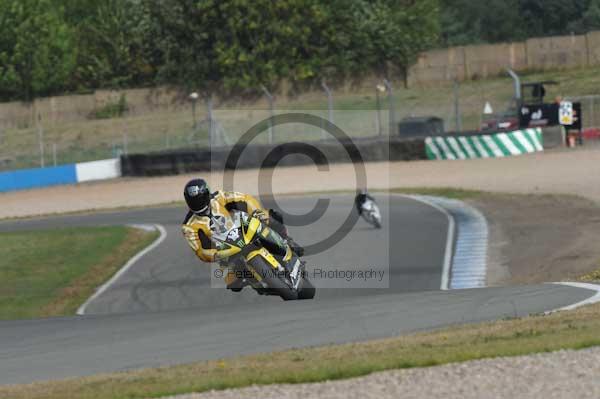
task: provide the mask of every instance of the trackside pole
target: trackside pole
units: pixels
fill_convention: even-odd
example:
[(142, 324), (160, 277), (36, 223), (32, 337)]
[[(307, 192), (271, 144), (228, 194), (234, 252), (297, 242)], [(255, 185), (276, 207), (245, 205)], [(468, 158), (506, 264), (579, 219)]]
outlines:
[(383, 82), (385, 86), (387, 92), (389, 112), (389, 126), (390, 126), (389, 130), (388, 135), (394, 134), (395, 120), (395, 111), (393, 95), (393, 89), (391, 83), (386, 79), (384, 79)]
[[(274, 97), (264, 85), (262, 85), (261, 88), (268, 100), (269, 104), (270, 114), (270, 118), (274, 118)], [(274, 135), (274, 130), (271, 119), (269, 122), (268, 139), (268, 143), (271, 144), (273, 143)]]
[[(333, 118), (333, 101), (332, 92), (325, 82), (325, 80), (322, 80), (321, 85), (327, 96), (328, 102), (328, 121), (333, 124), (334, 123)], [(327, 136), (326, 132), (322, 129), (322, 137), (324, 140)]]
[(38, 133), (39, 150), (40, 160), (40, 167), (43, 168), (45, 167), (45, 163), (44, 144), (44, 133), (43, 128), (41, 125), (41, 115), (38, 113), (37, 129)]

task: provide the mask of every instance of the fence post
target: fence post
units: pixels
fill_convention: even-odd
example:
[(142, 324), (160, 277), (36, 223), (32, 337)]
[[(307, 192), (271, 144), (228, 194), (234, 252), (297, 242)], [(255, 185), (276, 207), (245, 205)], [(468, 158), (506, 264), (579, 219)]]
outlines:
[(213, 113), (213, 109), (212, 94), (211, 96), (210, 93), (206, 99), (207, 115), (209, 127), (208, 132), (209, 138), (208, 136), (209, 142), (209, 148), (212, 148), (214, 144), (214, 132)]
[(53, 164), (56, 168), (57, 164), (57, 150), (56, 143), (53, 143), (52, 147), (53, 153)]
[(170, 138), (168, 129), (166, 130), (165, 131), (165, 146), (166, 150), (169, 150), (170, 148)]
[(456, 132), (461, 132), (462, 130), (462, 124), (460, 108), (460, 101), (459, 84), (458, 80), (455, 80), (454, 85), (453, 91), (454, 93), (454, 102), (455, 122), (455, 126)]
[(111, 144), (112, 148), (112, 156), (115, 158), (119, 158), (123, 153), (122, 149), (119, 149), (116, 141), (113, 139)]
[(393, 96), (393, 91), (391, 83), (386, 79), (384, 79), (383, 82), (387, 91), (388, 100), (389, 114), (389, 120), (390, 126), (388, 134), (391, 136), (393, 134), (395, 125), (395, 110)]
[(380, 93), (386, 92), (385, 91), (385, 86), (381, 85), (382, 84), (377, 84), (375, 88), (376, 96), (376, 106), (377, 112), (376, 121), (377, 135), (380, 136), (383, 134), (382, 130), (381, 109), (381, 104)]
[(126, 132), (124, 133), (123, 134), (123, 151), (124, 155), (127, 155), (128, 153), (128, 136)]
[(44, 144), (44, 135), (43, 128), (41, 125), (41, 116), (38, 112), (37, 125), (38, 137), (39, 147), (40, 163), (40, 167), (43, 168), (45, 167), (45, 163)]
[(521, 81), (519, 75), (514, 71), (510, 68), (506, 68), (507, 72), (513, 80), (514, 90), (514, 97), (517, 102), (517, 107), (518, 105), (519, 107), (522, 96), (521, 89)]
[[(268, 100), (269, 104), (270, 114), (270, 118), (273, 118), (274, 116), (274, 98), (272, 95), (264, 85), (262, 85), (261, 88)], [(274, 128), (272, 124), (272, 120), (271, 119), (269, 121), (268, 140), (268, 144), (272, 144), (274, 136)]]
[[(591, 99), (591, 103), (590, 110), (591, 108), (590, 122), (588, 126), (593, 127), (597, 127), (595, 119), (595, 96), (592, 96)], [(583, 118), (583, 114), (578, 117)]]
[[(321, 80), (321, 85), (327, 96), (328, 102), (328, 121), (333, 124), (333, 101), (332, 92), (330, 88), (326, 84), (325, 80)], [(322, 137), (324, 140), (327, 136), (327, 135), (324, 129), (322, 129)]]
[(189, 94), (189, 98), (192, 102), (192, 113), (193, 121), (192, 128), (195, 129), (197, 124), (196, 111), (196, 104), (199, 97), (199, 95), (197, 92), (193, 92)]

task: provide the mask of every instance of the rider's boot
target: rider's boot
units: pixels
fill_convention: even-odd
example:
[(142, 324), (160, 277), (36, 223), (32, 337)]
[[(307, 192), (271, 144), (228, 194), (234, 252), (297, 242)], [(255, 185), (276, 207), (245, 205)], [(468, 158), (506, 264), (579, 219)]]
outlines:
[(233, 270), (229, 270), (225, 276), (224, 280), (226, 284), (226, 288), (234, 292), (240, 292), (245, 286), (249, 284), (247, 280), (244, 275), (241, 275)]
[(241, 292), (242, 290), (248, 283), (245, 279), (237, 279), (226, 285), (228, 286), (225, 288), (228, 288), (227, 289), (237, 293), (237, 292)]
[(278, 213), (271, 210), (271, 217), (269, 226), (283, 238), (290, 247), (295, 254), (301, 257), (304, 255), (304, 248), (292, 239), (288, 234), (287, 228), (285, 226), (282, 222), (282, 217)]

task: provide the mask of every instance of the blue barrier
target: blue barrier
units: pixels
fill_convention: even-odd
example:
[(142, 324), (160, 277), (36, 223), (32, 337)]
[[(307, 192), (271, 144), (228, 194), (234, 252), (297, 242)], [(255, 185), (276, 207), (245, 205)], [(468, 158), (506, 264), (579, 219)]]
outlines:
[(75, 164), (64, 165), (52, 167), (20, 170), (5, 172), (0, 172), (0, 192), (3, 192), (33, 188), (65, 184), (73, 184), (77, 183), (76, 167)]

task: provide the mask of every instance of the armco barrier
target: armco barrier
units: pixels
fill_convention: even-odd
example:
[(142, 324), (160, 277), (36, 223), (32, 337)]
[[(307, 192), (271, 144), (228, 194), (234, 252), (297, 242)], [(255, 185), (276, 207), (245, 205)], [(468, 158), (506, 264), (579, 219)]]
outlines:
[[(121, 166), (123, 176), (148, 176), (173, 175), (199, 171), (224, 170), (227, 158), (234, 148), (215, 148), (212, 152), (206, 149), (170, 151), (145, 154), (134, 154), (121, 156)], [(264, 167), (273, 167), (277, 165), (263, 162), (269, 154), (282, 156), (273, 159), (280, 159), (277, 166), (295, 166), (318, 163), (346, 163), (351, 162), (344, 148), (340, 143), (331, 141), (323, 141), (308, 144), (322, 154), (316, 157), (316, 161), (299, 153), (308, 147), (306, 143), (293, 142), (274, 145), (250, 145), (244, 149), (235, 168), (244, 169)], [(424, 140), (407, 140), (379, 138), (353, 140), (353, 143), (358, 149), (364, 162), (411, 160), (425, 159)]]
[(12, 191), (40, 187), (65, 184), (73, 184), (77, 182), (76, 172), (74, 164), (60, 166), (34, 169), (26, 169), (0, 173), (0, 192)]
[(71, 164), (52, 167), (19, 170), (3, 172), (0, 172), (0, 192), (4, 192), (66, 184), (74, 184), (88, 181), (115, 178), (120, 176), (120, 159), (105, 160), (75, 164)]
[(488, 135), (450, 136), (428, 137), (425, 141), (426, 157), (433, 160), (458, 159), (491, 158), (513, 156), (536, 152), (543, 151), (543, 136), (541, 128), (536, 128), (503, 133), (499, 133)]
[(116, 178), (121, 176), (120, 161), (118, 158), (114, 159), (102, 160), (75, 164), (77, 179), (78, 183), (90, 181)]

